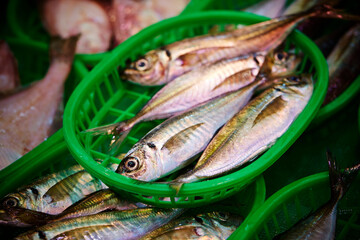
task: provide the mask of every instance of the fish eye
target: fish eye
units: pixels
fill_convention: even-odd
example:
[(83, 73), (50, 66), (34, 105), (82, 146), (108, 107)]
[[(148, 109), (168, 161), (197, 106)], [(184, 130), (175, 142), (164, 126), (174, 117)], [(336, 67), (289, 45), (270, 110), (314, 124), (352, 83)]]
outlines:
[(194, 219), (195, 219), (195, 221), (201, 224), (203, 224), (203, 219), (199, 217), (196, 216)]
[(137, 170), (139, 167), (140, 166), (139, 161), (137, 158), (131, 157), (127, 159), (126, 159), (124, 163), (124, 168), (125, 166), (126, 171), (130, 172), (131, 171)]
[(281, 61), (285, 58), (285, 57), (284, 53), (277, 53), (276, 56), (277, 59)]
[(289, 76), (289, 80), (295, 82), (299, 82), (300, 80), (300, 78), (295, 76), (291, 76), (290, 78)]
[(229, 217), (227, 213), (223, 212), (218, 212), (217, 215), (219, 219), (225, 221), (226, 219), (227, 221)]
[(149, 68), (149, 64), (148, 60), (144, 59), (141, 59), (137, 61), (136, 64), (136, 68), (141, 71), (147, 70)]
[(9, 198), (4, 199), (2, 203), (3, 207), (7, 208), (14, 207), (18, 206), (19, 204), (19, 200), (17, 198), (11, 197), (7, 197)]

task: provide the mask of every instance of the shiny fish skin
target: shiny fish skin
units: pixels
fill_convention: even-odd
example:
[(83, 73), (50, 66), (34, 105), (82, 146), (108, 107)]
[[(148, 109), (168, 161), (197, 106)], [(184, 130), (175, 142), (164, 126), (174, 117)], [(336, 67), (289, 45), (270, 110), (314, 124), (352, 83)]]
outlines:
[(20, 80), (18, 71), (17, 62), (8, 45), (5, 41), (1, 40), (0, 41), (0, 94), (8, 93), (8, 92), (12, 91), (17, 88), (20, 84)]
[(167, 83), (179, 76), (196, 68), (202, 65), (209, 65), (222, 59), (226, 59), (257, 52), (267, 52), (274, 49), (283, 42), (288, 35), (294, 28), (298, 22), (313, 16), (331, 18), (343, 18), (342, 14), (326, 6), (318, 6), (308, 11), (293, 15), (283, 16), (270, 20), (231, 31), (216, 34), (204, 35), (186, 39), (172, 43), (155, 50), (150, 51), (136, 61), (130, 64), (128, 68), (124, 69), (124, 79), (146, 85), (159, 85)]
[(223, 212), (216, 212), (198, 214), (195, 216), (186, 216), (178, 218), (142, 237), (141, 240), (145, 240), (186, 239), (225, 239), (229, 237), (236, 229), (242, 221), (241, 217), (234, 214), (227, 213)]
[(52, 39), (50, 46), (50, 52), (51, 62), (48, 71), (43, 79), (35, 83), (23, 90), (7, 96), (0, 100), (0, 170), (6, 167), (31, 150), (45, 140), (49, 135), (52, 129), (55, 116), (62, 99), (64, 84), (71, 69), (77, 36), (67, 39), (62, 39), (56, 38)]
[[(50, 174), (40, 179), (29, 185), (23, 187), (16, 192), (6, 195), (1, 201), (1, 208), (7, 209), (5, 208), (18, 207), (28, 209), (49, 214), (58, 214), (74, 203), (85, 197), (87, 195), (101, 189), (108, 188), (100, 180), (92, 178), (90, 174), (85, 171), (80, 165), (75, 165), (67, 169), (56, 173)], [(112, 164), (109, 169), (115, 170), (118, 165)]]
[(88, 216), (81, 217), (63, 220), (45, 225), (20, 235), (14, 239), (97, 239), (112, 239), (116, 240), (129, 239), (137, 239), (149, 232), (167, 223), (184, 212), (184, 209), (167, 209), (147, 208), (145, 209), (140, 209), (120, 211), (115, 211), (100, 213)]
[(243, 107), (247, 104), (257, 87), (264, 83), (265, 79), (260, 79), (237, 91), (215, 99), (189, 111), (171, 118), (167, 120), (153, 129), (131, 148), (118, 167), (117, 172), (125, 176), (144, 181), (153, 181), (186, 166), (194, 160), (192, 158), (205, 149), (215, 133), (224, 124)]
[(311, 96), (313, 89), (312, 79), (308, 76), (304, 76), (300, 79), (296, 77), (286, 78), (277, 85), (267, 90), (253, 100), (237, 114), (224, 125), (206, 148), (193, 170), (179, 177), (173, 181), (172, 186), (178, 190), (182, 183), (198, 181), (217, 176), (232, 170), (254, 159), (273, 145), (278, 138), (283, 134), (306, 105)]
[(360, 57), (359, 59), (360, 51), (360, 24), (357, 24), (348, 31), (339, 41), (328, 57), (327, 61), (329, 66), (329, 84), (327, 94), (324, 101), (323, 106), (329, 103), (338, 97), (351, 83), (360, 73)]
[(190, 72), (179, 77), (165, 86), (153, 96), (149, 102), (132, 118), (124, 122), (117, 123), (84, 131), (85, 132), (93, 132), (93, 134), (109, 134), (118, 135), (131, 129), (136, 124), (142, 121), (167, 118), (195, 107), (202, 103), (228, 92), (236, 90), (247, 85), (253, 81), (258, 73), (261, 65), (263, 64), (265, 56), (260, 53), (258, 54), (222, 61), (210, 66)]
[(117, 211), (123, 210), (134, 209), (139, 207), (145, 207), (145, 204), (138, 203), (134, 203), (120, 198), (116, 193), (109, 189), (104, 189), (93, 193), (89, 195), (77, 202), (70, 206), (62, 212), (55, 217), (52, 221), (56, 221), (64, 219), (72, 218), (94, 214), (108, 210), (119, 210)]
[(329, 169), (329, 176), (331, 192), (331, 196), (330, 200), (314, 212), (304, 219), (300, 221), (288, 230), (274, 238), (278, 240), (298, 240), (302, 239), (311, 240), (331, 240), (335, 239), (336, 219), (338, 203), (345, 194), (358, 173), (360, 166), (359, 164), (351, 168), (347, 168), (343, 173), (336, 165), (335, 160), (328, 151), (327, 153), (327, 157)]

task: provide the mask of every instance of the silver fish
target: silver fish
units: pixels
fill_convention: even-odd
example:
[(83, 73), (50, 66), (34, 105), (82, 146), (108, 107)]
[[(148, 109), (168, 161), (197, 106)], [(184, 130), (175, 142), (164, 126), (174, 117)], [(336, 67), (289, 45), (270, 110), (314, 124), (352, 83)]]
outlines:
[(15, 239), (66, 239), (83, 239), (124, 240), (138, 239), (147, 233), (167, 223), (184, 212), (184, 209), (169, 209), (145, 208), (143, 209), (139, 209), (120, 211), (115, 211), (105, 212), (87, 216), (62, 220), (42, 226), (18, 236)]
[(237, 91), (215, 99), (205, 104), (184, 113), (171, 118), (156, 127), (134, 145), (126, 155), (118, 167), (117, 172), (125, 176), (144, 181), (152, 181), (160, 178), (188, 165), (194, 160), (193, 157), (204, 150), (218, 129), (224, 124), (243, 107), (247, 104), (257, 87), (264, 83), (266, 79), (262, 78), (256, 80), (247, 86)]
[(307, 104), (312, 94), (313, 88), (313, 84), (310, 76), (302, 76), (301, 78), (295, 77), (284, 78), (280, 83), (267, 90), (253, 100), (237, 114), (224, 125), (206, 148), (193, 170), (180, 176), (174, 180), (171, 186), (178, 191), (183, 183), (199, 181), (226, 173), (254, 159), (273, 145), (276, 141), (288, 128)]
[(190, 72), (179, 77), (165, 86), (153, 96), (151, 100), (132, 118), (124, 122), (117, 123), (83, 131), (95, 134), (109, 134), (114, 136), (118, 136), (129, 131), (137, 123), (150, 120), (167, 118), (186, 111), (197, 106), (202, 103), (226, 93), (239, 89), (254, 81), (255, 77), (258, 73), (260, 68), (264, 61), (265, 57), (262, 53), (221, 61), (211, 66), (200, 68), (195, 71)]

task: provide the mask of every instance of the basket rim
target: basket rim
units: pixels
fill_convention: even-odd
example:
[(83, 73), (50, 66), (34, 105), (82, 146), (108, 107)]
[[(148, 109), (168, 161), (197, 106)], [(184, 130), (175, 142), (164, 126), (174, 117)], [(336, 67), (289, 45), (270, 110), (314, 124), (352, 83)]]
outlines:
[(329, 175), (328, 171), (314, 174), (297, 180), (285, 186), (276, 192), (267, 199), (257, 210), (250, 213), (250, 214), (244, 221), (236, 231), (236, 235), (232, 236), (228, 239), (253, 239), (255, 234), (267, 219), (269, 219), (276, 209), (292, 198), (299, 193), (303, 191), (316, 185), (322, 185), (329, 181)]
[[(100, 170), (94, 172), (90, 171), (94, 176), (99, 178), (111, 187), (115, 186), (120, 180), (122, 189), (134, 193), (141, 191), (144, 195), (155, 192), (160, 196), (175, 196), (175, 192), (166, 184), (160, 183), (152, 183), (142, 182), (119, 175), (97, 164), (81, 145), (75, 134), (75, 114), (79, 109), (78, 102), (86, 97), (86, 89), (90, 89), (96, 85), (96, 79), (101, 78), (102, 74), (110, 70), (110, 63), (119, 59), (119, 55), (129, 53), (132, 44), (153, 35), (158, 31), (165, 30), (176, 23), (205, 23), (210, 18), (220, 18), (230, 21), (237, 17), (242, 19), (246, 23), (254, 23), (270, 19), (269, 18), (249, 13), (232, 11), (207, 11), (170, 18), (157, 23), (144, 29), (124, 42), (112, 51), (108, 58), (104, 59), (97, 65), (93, 69), (77, 87), (70, 98), (64, 113), (64, 136), (70, 150), (80, 164), (86, 169), (92, 169), (100, 167)], [(272, 147), (259, 158), (248, 166), (229, 174), (213, 179), (200, 182), (190, 183), (185, 183), (180, 192), (177, 196), (184, 196), (202, 193), (210, 193), (215, 191), (219, 191), (226, 186), (237, 184), (246, 184), (253, 180), (275, 162), (290, 146), (315, 116), (326, 94), (328, 74), (327, 65), (325, 59), (315, 44), (299, 31), (295, 31), (290, 35), (297, 42), (298, 46), (312, 48), (308, 53), (313, 60), (318, 75), (313, 94), (307, 106), (290, 127), (283, 136), (279, 138), (273, 147)], [(315, 105), (309, 110), (311, 104)], [(305, 118), (305, 114), (310, 115)]]

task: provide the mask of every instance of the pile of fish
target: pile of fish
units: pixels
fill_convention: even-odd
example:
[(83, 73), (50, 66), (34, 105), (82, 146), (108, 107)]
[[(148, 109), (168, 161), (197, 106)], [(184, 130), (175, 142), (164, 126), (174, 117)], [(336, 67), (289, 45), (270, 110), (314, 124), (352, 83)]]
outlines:
[[(206, 210), (187, 211), (183, 209), (163, 209), (149, 206), (126, 199), (109, 189), (99, 180), (92, 177), (78, 164), (65, 169), (45, 176), (28, 185), (22, 187), (15, 192), (9, 194), (0, 200), (0, 225), (11, 226), (24, 229), (25, 232), (14, 238), (17, 239), (140, 239), (173, 239), (177, 236), (200, 237), (211, 237), (211, 239), (226, 239), (242, 222), (243, 218), (236, 214), (222, 211)], [(111, 164), (107, 167), (114, 170), (116, 164)]]
[(183, 184), (205, 180), (226, 174), (254, 160), (272, 146), (285, 132), (305, 107), (313, 92), (313, 81), (310, 74), (294, 75), (301, 56), (282, 52), (278, 49), (297, 24), (312, 17), (335, 18), (359, 20), (359, 17), (343, 13), (327, 5), (316, 5), (308, 10), (290, 15), (278, 17), (264, 22), (222, 32), (203, 35), (181, 40), (148, 52), (123, 70), (123, 78), (145, 85), (154, 85), (165, 84), (134, 117), (125, 121), (84, 131), (95, 135), (106, 134), (112, 137), (110, 151), (116, 150), (133, 126), (139, 122), (169, 118), (150, 131), (129, 150), (116, 170), (119, 174), (142, 181), (156, 181), (193, 163), (197, 155), (202, 152), (194, 167), (167, 184), (178, 192)]
[[(300, 13), (295, 2), (285, 12), (293, 15), (277, 16), (283, 13), (284, 0), (270, 0), (248, 9), (257, 13), (266, 12), (273, 15), (274, 19), (249, 26), (229, 26), (225, 32), (213, 32), (209, 34), (181, 40), (147, 53), (121, 71), (123, 79), (147, 86), (164, 85), (133, 118), (122, 122), (87, 130), (86, 133), (111, 136), (110, 154), (114, 153), (136, 123), (158, 119), (167, 119), (140, 139), (124, 156), (119, 164), (113, 164), (107, 168), (122, 175), (141, 181), (164, 181), (164, 177), (176, 172), (176, 178), (166, 183), (178, 193), (184, 183), (201, 181), (224, 175), (250, 163), (267, 150), (285, 133), (310, 100), (313, 90), (313, 80), (310, 73), (298, 75), (297, 70), (303, 56), (292, 49), (283, 51), (283, 42), (295, 27), (315, 17), (360, 20), (356, 17), (336, 10), (328, 5), (305, 5)], [(0, 170), (7, 166), (32, 149), (49, 136), (58, 113), (63, 91), (63, 85), (70, 71), (74, 53), (94, 53), (106, 51), (113, 45), (117, 45), (146, 26), (179, 13), (189, 1), (123, 0), (102, 1), (90, 0), (43, 0), (39, 2), (43, 22), (50, 35), (59, 35), (65, 39), (54, 37), (50, 46), (51, 63), (47, 74), (43, 79), (25, 88), (19, 88), (20, 84), (16, 61), (5, 42), (0, 43)], [(0, 204), (0, 225), (32, 228), (15, 239), (124, 239), (155, 239), (198, 238), (225, 239), (241, 224), (242, 218), (229, 213), (208, 211), (195, 214), (183, 209), (160, 209), (123, 198), (86, 172), (81, 166), (77, 165), (46, 176), (4, 197)], [(327, 38), (318, 39), (317, 43), (324, 52), (329, 52), (328, 60), (330, 76), (329, 90), (324, 105), (335, 99), (359, 74), (359, 25), (355, 25), (337, 42)], [(334, 193), (336, 200), (334, 207), (342, 194)], [(171, 1), (171, 9), (164, 8)], [(339, 1), (331, 1), (334, 6)]]

